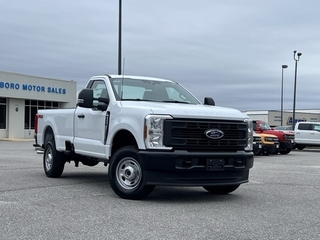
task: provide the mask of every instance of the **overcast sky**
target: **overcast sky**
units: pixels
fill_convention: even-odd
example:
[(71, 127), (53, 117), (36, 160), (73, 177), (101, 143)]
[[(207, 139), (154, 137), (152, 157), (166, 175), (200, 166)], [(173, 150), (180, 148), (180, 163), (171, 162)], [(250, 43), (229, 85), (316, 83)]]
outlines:
[[(187, 88), (201, 101), (207, 96), (214, 98), (216, 105), (236, 108), (242, 110), (279, 110), (281, 106), (281, 91), (282, 65), (287, 64), (288, 68), (284, 70), (284, 109), (292, 109), (293, 105), (295, 66), (293, 55), (294, 49), (302, 53), (298, 66), (296, 102), (296, 109), (320, 109), (320, 0), (270, 0), (266, 1), (248, 0), (122, 0), (122, 62), (124, 62), (124, 74), (157, 77), (175, 80)], [(43, 77), (77, 81), (78, 89), (82, 89), (91, 76), (105, 73), (118, 74), (118, 46), (119, 0), (0, 0), (0, 71), (12, 72)]]

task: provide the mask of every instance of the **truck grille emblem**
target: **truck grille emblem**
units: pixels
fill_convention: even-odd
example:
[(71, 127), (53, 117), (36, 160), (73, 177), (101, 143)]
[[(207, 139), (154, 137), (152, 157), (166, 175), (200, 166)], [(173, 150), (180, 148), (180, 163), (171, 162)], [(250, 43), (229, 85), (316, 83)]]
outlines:
[(209, 129), (205, 131), (206, 138), (207, 137), (211, 139), (221, 139), (224, 135), (225, 134), (221, 131), (217, 129)]

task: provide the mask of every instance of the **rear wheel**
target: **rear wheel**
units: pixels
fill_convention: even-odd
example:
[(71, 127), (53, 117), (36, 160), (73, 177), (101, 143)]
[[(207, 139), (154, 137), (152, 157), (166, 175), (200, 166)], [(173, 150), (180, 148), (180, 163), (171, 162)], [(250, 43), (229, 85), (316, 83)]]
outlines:
[(237, 185), (233, 185), (219, 186), (204, 186), (202, 187), (210, 193), (213, 194), (227, 194), (232, 192), (236, 190), (240, 185), (238, 183)]
[(149, 185), (144, 185), (144, 179), (143, 172), (141, 167), (137, 148), (133, 146), (127, 146), (118, 150), (112, 157), (110, 162), (108, 175), (110, 184), (114, 192), (120, 197), (126, 199), (141, 199), (145, 197), (150, 194), (153, 190), (155, 186)]
[(45, 147), (43, 158), (43, 163), (45, 174), (49, 177), (55, 178), (60, 177), (64, 169), (65, 162), (64, 158), (64, 154), (56, 150), (54, 139), (49, 139)]

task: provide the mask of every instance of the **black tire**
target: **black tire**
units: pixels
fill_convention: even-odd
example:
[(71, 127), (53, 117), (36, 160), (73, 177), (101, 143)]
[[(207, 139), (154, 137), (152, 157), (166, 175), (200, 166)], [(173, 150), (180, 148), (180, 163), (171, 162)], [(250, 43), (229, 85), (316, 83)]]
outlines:
[(258, 156), (262, 154), (262, 150), (260, 149), (257, 149), (253, 150), (254, 155), (257, 156)]
[(276, 149), (271, 152), (272, 154), (277, 155), (279, 153), (279, 149), (278, 148)]
[(300, 145), (297, 146), (298, 150), (303, 150), (305, 147), (306, 146)]
[(144, 198), (150, 194), (153, 190), (155, 186), (149, 185), (144, 185), (144, 181), (143, 170), (141, 167), (139, 159), (138, 150), (135, 146), (127, 146), (120, 149), (112, 156), (109, 167), (108, 174), (110, 184), (114, 192), (120, 197), (126, 199), (131, 199), (135, 200)]
[(213, 194), (219, 194), (223, 195), (224, 194), (228, 194), (236, 190), (240, 185), (241, 184), (236, 184), (238, 185), (234, 185), (218, 186), (204, 186), (202, 187), (210, 193)]
[(64, 169), (65, 162), (64, 158), (64, 154), (56, 150), (54, 139), (50, 139), (45, 146), (43, 157), (43, 163), (45, 174), (49, 177), (56, 178), (60, 177)]
[(291, 152), (291, 149), (280, 149), (280, 154), (287, 154)]

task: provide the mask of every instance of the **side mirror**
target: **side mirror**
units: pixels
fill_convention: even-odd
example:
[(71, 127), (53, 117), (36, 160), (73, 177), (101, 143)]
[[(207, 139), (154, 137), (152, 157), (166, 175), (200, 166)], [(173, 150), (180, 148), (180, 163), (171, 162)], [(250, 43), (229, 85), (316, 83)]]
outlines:
[(97, 100), (100, 102), (102, 102), (106, 104), (109, 104), (110, 99), (107, 97), (99, 97)]
[(215, 106), (215, 101), (210, 97), (205, 97), (204, 100), (204, 104), (206, 105), (210, 105)]
[(91, 89), (85, 89), (81, 90), (78, 96), (78, 106), (81, 107), (88, 108), (92, 108), (93, 106), (93, 90)]
[(103, 102), (99, 102), (97, 106), (96, 107), (97, 109), (102, 111), (106, 111), (108, 107), (108, 104), (107, 104)]

